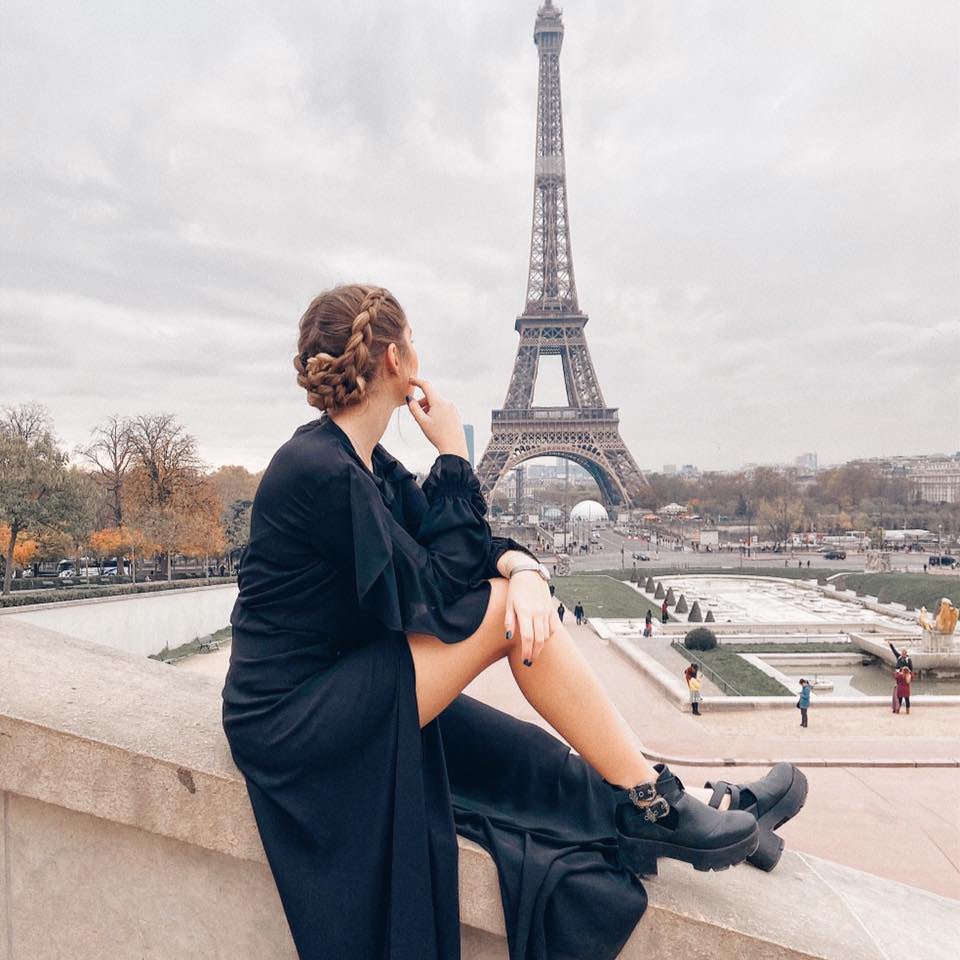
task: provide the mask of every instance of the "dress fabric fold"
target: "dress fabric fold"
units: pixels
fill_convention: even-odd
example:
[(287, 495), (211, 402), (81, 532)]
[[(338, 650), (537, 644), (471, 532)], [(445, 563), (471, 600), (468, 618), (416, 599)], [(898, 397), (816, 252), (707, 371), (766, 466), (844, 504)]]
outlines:
[(454, 644), (474, 634), (485, 616), (498, 556), (520, 544), (491, 536), (477, 477), (467, 461), (451, 454), (438, 457), (423, 485), (378, 444), (369, 470), (340, 426), (326, 415), (299, 428), (271, 459), (254, 500), (249, 543), (241, 562), (238, 598), (232, 613), (233, 641), (223, 692), (223, 726), (235, 761), (243, 774), (268, 861), (301, 960), (456, 960), (460, 957), (457, 832), (488, 849), (497, 865), (511, 960), (613, 960), (643, 912), (647, 900), (638, 880), (618, 865), (611, 793), (597, 773), (555, 736), (462, 694), (432, 722), (419, 729), (414, 664), (405, 633), (427, 633)]

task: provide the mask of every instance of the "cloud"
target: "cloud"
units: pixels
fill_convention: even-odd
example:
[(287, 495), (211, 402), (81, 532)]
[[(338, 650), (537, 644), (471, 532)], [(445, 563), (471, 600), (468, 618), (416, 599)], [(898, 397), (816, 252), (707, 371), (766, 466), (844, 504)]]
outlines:
[[(314, 292), (340, 280), (372, 279), (393, 288), (412, 320), (425, 372), (458, 401), (482, 448), (492, 408), (502, 403), (517, 342), (512, 321), (523, 305), (530, 223), (537, 62), (531, 34), (537, 3), (448, 4), (435, 0), (191, 4), (174, 0), (158, 8), (93, 0), (82, 5), (8, 3), (0, 45), (3, 225), (0, 229), (0, 404), (37, 399), (50, 405), (61, 437), (75, 444), (106, 414), (172, 409), (196, 436), (207, 460), (261, 467), (297, 424), (313, 416), (291, 374), (297, 319)], [(823, 462), (870, 454), (960, 447), (960, 120), (956, 5), (948, 0), (880, 0), (869, 5), (764, 0), (616, 5), (569, 1), (561, 65), (574, 263), (589, 341), (607, 402), (620, 407), (623, 435), (644, 467), (682, 461), (720, 468), (817, 449)], [(410, 422), (387, 433), (387, 446), (417, 467), (429, 464), (430, 449)]]

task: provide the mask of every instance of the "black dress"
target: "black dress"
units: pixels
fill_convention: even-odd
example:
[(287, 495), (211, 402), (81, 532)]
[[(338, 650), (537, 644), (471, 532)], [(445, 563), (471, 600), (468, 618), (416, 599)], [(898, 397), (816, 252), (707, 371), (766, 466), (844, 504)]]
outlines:
[(413, 659), (404, 632), (429, 633), (450, 644), (474, 634), (485, 614), (497, 557), (518, 544), (491, 536), (478, 481), (468, 462), (455, 455), (439, 455), (421, 489), (407, 470), (378, 445), (370, 472), (336, 422), (324, 416), (297, 429), (271, 460), (254, 500), (249, 544), (241, 564), (230, 663), (223, 691), (223, 724), (235, 762), (244, 775), (258, 828), (301, 960), (455, 960), (459, 959), (458, 832), (482, 844), (497, 861), (511, 960), (565, 960), (615, 957), (645, 909), (646, 897), (638, 880), (619, 865), (613, 820), (613, 793), (594, 770), (551, 734), (462, 694), (436, 719), (420, 730)]

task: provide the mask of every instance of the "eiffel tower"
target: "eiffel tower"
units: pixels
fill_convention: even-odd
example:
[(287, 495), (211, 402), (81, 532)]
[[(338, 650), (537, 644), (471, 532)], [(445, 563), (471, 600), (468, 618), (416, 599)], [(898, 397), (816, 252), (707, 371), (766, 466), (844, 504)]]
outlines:
[[(525, 461), (539, 456), (557, 456), (577, 462), (593, 476), (606, 507), (636, 507), (648, 485), (620, 436), (618, 409), (606, 407), (583, 332), (588, 318), (578, 307), (570, 239), (563, 144), (559, 59), (564, 30), (560, 10), (545, 0), (537, 15), (533, 39), (539, 51), (539, 73), (533, 218), (525, 309), (514, 322), (520, 339), (503, 409), (492, 410), (492, 434), (477, 470), (484, 494), (488, 497), (504, 473)], [(568, 405), (561, 407), (534, 407), (533, 401), (540, 356), (560, 355)]]

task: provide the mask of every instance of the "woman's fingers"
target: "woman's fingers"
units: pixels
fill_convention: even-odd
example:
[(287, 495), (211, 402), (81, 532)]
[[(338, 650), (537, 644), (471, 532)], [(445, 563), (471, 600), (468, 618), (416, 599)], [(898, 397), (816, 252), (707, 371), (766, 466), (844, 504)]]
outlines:
[(407, 406), (411, 414), (422, 428), (428, 421), (428, 414), (423, 408), (421, 402), (410, 396), (407, 401)]
[(409, 382), (421, 389), (428, 403), (434, 401), (436, 396), (436, 392), (431, 382), (425, 379), (415, 378), (409, 378)]
[(509, 602), (506, 607), (505, 618), (505, 637), (508, 641), (513, 639), (515, 627), (515, 613), (512, 606)]
[(532, 647), (530, 659), (535, 661), (541, 650), (546, 639), (546, 617), (543, 613), (536, 615), (533, 619), (533, 627), (534, 641)]
[(525, 661), (532, 661), (532, 650), (534, 638), (532, 616), (521, 611), (518, 611), (522, 658)]

